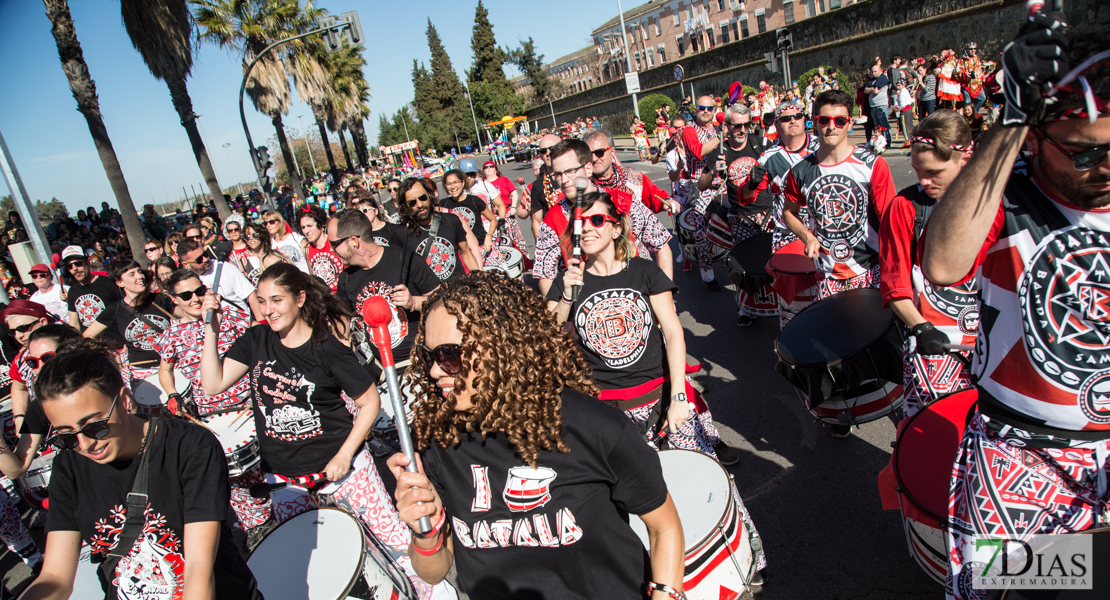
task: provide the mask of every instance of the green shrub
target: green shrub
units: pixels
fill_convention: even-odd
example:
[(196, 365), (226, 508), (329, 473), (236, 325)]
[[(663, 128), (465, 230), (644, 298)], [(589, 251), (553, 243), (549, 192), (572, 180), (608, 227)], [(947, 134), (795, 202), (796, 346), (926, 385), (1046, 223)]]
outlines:
[[(831, 66), (823, 66), (827, 75), (835, 69), (836, 71), (836, 78), (842, 91), (852, 94), (854, 89), (844, 71)], [(806, 71), (800, 75), (797, 79), (799, 83), (799, 88), (803, 93), (810, 83), (814, 75), (818, 74), (818, 69), (822, 67), (818, 67)]]
[(655, 130), (656, 115), (654, 111), (663, 106), (667, 106), (669, 114), (673, 116), (677, 113), (676, 108), (676, 103), (670, 98), (663, 94), (651, 94), (639, 99), (639, 114), (645, 125), (645, 129), (648, 134), (653, 134)]

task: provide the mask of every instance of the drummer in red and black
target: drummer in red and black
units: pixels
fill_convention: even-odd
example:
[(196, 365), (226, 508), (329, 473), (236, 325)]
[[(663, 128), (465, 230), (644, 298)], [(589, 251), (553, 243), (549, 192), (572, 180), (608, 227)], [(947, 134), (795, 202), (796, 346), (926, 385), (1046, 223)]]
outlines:
[(315, 206), (307, 206), (300, 215), (298, 219), (300, 229), (307, 242), (305, 254), (310, 273), (318, 278), (330, 288), (332, 292), (336, 292), (339, 275), (345, 266), (330, 246), (325, 231), (328, 217), (323, 210)]
[[(1110, 385), (1110, 314), (1107, 310), (1106, 278), (1110, 255), (1110, 65), (1104, 60), (1087, 65), (1085, 61), (1104, 50), (1110, 27), (1102, 25), (1068, 27), (1037, 10), (1002, 54), (1005, 102), (1000, 117), (977, 144), (975, 152), (931, 216), (924, 235), (923, 272), (938, 285), (956, 285), (976, 276), (981, 294), (981, 327), (972, 369), (978, 384), (978, 407), (966, 430), (954, 465), (948, 519), (950, 557), (947, 594), (958, 599), (983, 598), (986, 592), (971, 585), (980, 573), (971, 566), (990, 557), (975, 547), (982, 536), (1025, 539), (1034, 534), (1074, 533), (1106, 525), (1108, 505), (1106, 482), (1110, 476), (1110, 406), (1106, 391)], [(1044, 89), (1056, 90), (1049, 105)]]
[(714, 166), (710, 161), (714, 152), (721, 142), (721, 130), (714, 124), (718, 110), (713, 96), (702, 96), (698, 99), (694, 125), (689, 125), (683, 129), (680, 135), (680, 141), (685, 153), (685, 166), (679, 185), (688, 190), (688, 196), (685, 202), (685, 209), (694, 211), (690, 220), (695, 227), (695, 251), (702, 279), (710, 289), (715, 291), (721, 289), (720, 285), (715, 279), (712, 267), (714, 250), (706, 235), (708, 224), (708, 207), (714, 199), (717, 191), (699, 187), (699, 181), (704, 172)]
[(913, 129), (911, 163), (918, 175), (919, 183), (901, 190), (891, 203), (879, 229), (881, 282), (884, 305), (888, 305), (903, 322), (911, 335), (906, 338), (903, 385), (904, 394), (903, 411), (907, 418), (938, 397), (968, 387), (971, 383), (969, 365), (970, 351), (951, 355), (948, 344), (973, 344), (978, 328), (979, 315), (978, 290), (973, 278), (957, 286), (937, 286), (925, 280), (920, 267), (919, 240), (925, 221), (971, 156), (973, 135), (965, 119), (953, 110), (939, 110), (923, 120)]
[[(817, 260), (824, 277), (817, 283), (817, 300), (850, 289), (878, 286), (880, 276), (878, 257), (878, 227), (888, 205), (895, 194), (892, 177), (885, 160), (866, 149), (854, 146), (847, 141), (854, 101), (846, 92), (830, 90), (818, 95), (814, 102), (815, 126), (820, 143), (818, 150), (805, 158), (792, 168), (786, 178), (785, 191), (784, 220), (791, 231), (805, 242), (806, 255)], [(811, 212), (808, 223), (802, 223), (798, 217), (801, 206), (808, 206)]]
[[(450, 281), (470, 271), (480, 270), (477, 256), (477, 248), (472, 248), (467, 242), (467, 231), (459, 217), (452, 213), (438, 211), (437, 191), (433, 182), (410, 178), (403, 181), (399, 192), (401, 200), (400, 213), (408, 234), (406, 250), (411, 251), (422, 257), (441, 281)], [(430, 231), (434, 223), (439, 228), (433, 236)]]
[[(783, 191), (786, 176), (793, 167), (804, 158), (818, 149), (819, 143), (816, 135), (810, 135), (806, 130), (804, 108), (799, 101), (783, 101), (776, 109), (775, 113), (777, 137), (763, 152), (759, 159), (759, 163), (767, 172), (766, 191), (772, 195), (772, 211), (775, 221), (772, 243), (772, 252), (776, 252), (798, 238), (787, 228), (783, 220), (784, 200)], [(798, 219), (805, 223), (809, 222), (809, 209), (803, 205), (799, 211)]]

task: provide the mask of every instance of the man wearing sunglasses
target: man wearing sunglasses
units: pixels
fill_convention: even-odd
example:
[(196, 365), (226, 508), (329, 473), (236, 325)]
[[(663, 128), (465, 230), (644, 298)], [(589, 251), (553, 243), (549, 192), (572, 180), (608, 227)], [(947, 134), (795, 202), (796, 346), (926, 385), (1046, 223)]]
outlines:
[[(448, 281), (463, 275), (466, 270), (481, 270), (476, 248), (467, 241), (473, 235), (457, 215), (438, 207), (434, 181), (409, 178), (403, 182), (399, 194), (403, 201), (401, 214), (407, 233), (407, 248), (423, 258), (441, 281)], [(435, 234), (431, 230), (434, 223), (438, 228)]]
[[(1000, 117), (978, 142), (973, 155), (957, 176), (925, 225), (922, 266), (925, 277), (935, 285), (961, 285), (973, 276), (979, 285), (982, 317), (972, 369), (978, 388), (977, 411), (971, 416), (955, 460), (952, 493), (955, 498), (1003, 498), (1005, 511), (1022, 519), (981, 519), (975, 503), (952, 502), (948, 520), (969, 525), (948, 531), (949, 581), (968, 580), (976, 539), (1077, 532), (1099, 526), (1105, 519), (1110, 438), (1110, 375), (1106, 361), (1110, 354), (1106, 306), (1107, 266), (1110, 262), (1110, 54), (1105, 52), (1110, 29), (1107, 25), (1066, 26), (1039, 10), (1028, 19), (1002, 54), (1004, 104)], [(1052, 503), (1025, 493), (1011, 494), (1015, 481), (1053, 480)], [(962, 589), (948, 590), (949, 595), (960, 599), (977, 597)]]
[[(869, 117), (873, 127), (883, 127), (888, 148), (891, 144), (890, 124), (887, 114), (890, 101), (889, 92), (892, 88), (891, 81), (883, 71), (880, 63), (876, 63), (871, 66), (871, 76), (863, 90), (868, 95), (871, 109)], [(816, 114), (816, 105), (814, 110)]]
[(123, 298), (119, 289), (105, 273), (93, 273), (81, 247), (74, 245), (65, 247), (61, 254), (64, 269), (72, 278), (73, 282), (68, 292), (68, 321), (74, 327), (82, 331), (95, 321), (101, 312), (109, 305)]
[[(242, 272), (232, 264), (223, 263), (217, 294), (226, 302), (230, 303), (254, 316), (254, 323), (260, 322), (263, 318), (254, 287)], [(204, 284), (210, 288), (215, 285), (215, 274), (217, 263), (211, 256), (205, 247), (192, 240), (186, 239), (179, 243), (178, 252), (182, 268), (190, 270), (198, 276)]]
[[(772, 197), (772, 213), (775, 219), (775, 229), (773, 230), (772, 251), (777, 251), (798, 238), (786, 227), (783, 217), (784, 197), (782, 193), (786, 176), (793, 166), (810, 154), (816, 151), (819, 146), (817, 137), (808, 133), (805, 126), (806, 116), (800, 101), (789, 101), (780, 103), (775, 112), (775, 126), (779, 137), (762, 154), (759, 161), (767, 173), (767, 187)], [(802, 207), (799, 214), (800, 220), (805, 224), (809, 219), (808, 208)]]
[[(698, 189), (698, 183), (704, 173), (708, 170), (712, 171), (714, 165), (710, 161), (720, 142), (720, 131), (716, 125), (716, 115), (718, 111), (713, 97), (706, 95), (698, 98), (695, 110), (695, 124), (686, 127), (681, 131), (680, 139), (685, 151), (683, 180), (682, 184), (688, 191), (689, 196), (683, 204), (687, 207), (693, 207), (700, 218), (700, 226), (695, 236), (702, 240), (708, 223), (705, 211), (712, 199), (712, 194), (701, 194)], [(718, 290), (722, 287), (715, 279), (709, 255), (702, 256), (703, 252), (697, 251), (697, 258), (703, 280), (711, 290)]]
[(642, 172), (629, 167), (624, 167), (616, 163), (614, 138), (607, 129), (593, 129), (582, 139), (589, 146), (593, 159), (593, 181), (598, 187), (606, 189), (619, 189), (632, 195), (635, 201), (640, 202), (652, 212), (657, 213), (666, 210), (676, 215), (682, 207), (669, 197), (668, 193), (658, 187)]
[(68, 287), (61, 284), (55, 284), (53, 280), (53, 274), (49, 266), (44, 264), (37, 264), (32, 266), (29, 272), (37, 289), (32, 295), (30, 299), (46, 307), (49, 312), (62, 323), (68, 321), (68, 310), (67, 295)]
[[(552, 167), (552, 162), (550, 154), (551, 149), (563, 139), (559, 135), (545, 134), (540, 138), (539, 143), (538, 157), (543, 161), (544, 167), (541, 173), (532, 184), (530, 192), (530, 210), (527, 216), (531, 216), (534, 239), (538, 239), (543, 217), (548, 209), (558, 204), (563, 198), (560, 185), (555, 182)], [(525, 218), (520, 214), (523, 210), (523, 204), (518, 210), (518, 217)]]
[[(885, 160), (865, 149), (853, 145), (848, 141), (853, 101), (847, 93), (830, 89), (818, 95), (814, 102), (815, 112), (814, 125), (820, 144), (817, 151), (798, 162), (786, 176), (783, 218), (790, 230), (805, 242), (805, 255), (816, 260), (818, 269), (825, 275), (817, 284), (816, 300), (851, 289), (879, 286), (878, 225), (895, 193), (893, 180)], [(807, 224), (798, 218), (804, 205), (811, 211)]]

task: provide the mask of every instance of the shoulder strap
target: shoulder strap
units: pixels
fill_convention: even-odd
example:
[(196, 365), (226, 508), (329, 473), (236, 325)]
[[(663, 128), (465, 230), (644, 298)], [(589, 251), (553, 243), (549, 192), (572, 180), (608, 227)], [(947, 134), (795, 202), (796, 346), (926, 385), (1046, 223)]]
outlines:
[(112, 581), (115, 577), (115, 569), (120, 559), (129, 554), (141, 535), (146, 523), (145, 510), (149, 502), (148, 489), (150, 463), (150, 457), (165, 435), (164, 426), (160, 426), (161, 418), (153, 417), (149, 425), (150, 430), (146, 447), (140, 456), (131, 491), (127, 494), (124, 525), (116, 543), (100, 564), (98, 568), (101, 581)]
[(442, 221), (442, 213), (436, 212), (433, 215), (428, 234), (427, 243), (424, 248), (419, 254), (422, 258), (426, 259), (427, 256), (433, 243), (432, 238), (436, 237)]

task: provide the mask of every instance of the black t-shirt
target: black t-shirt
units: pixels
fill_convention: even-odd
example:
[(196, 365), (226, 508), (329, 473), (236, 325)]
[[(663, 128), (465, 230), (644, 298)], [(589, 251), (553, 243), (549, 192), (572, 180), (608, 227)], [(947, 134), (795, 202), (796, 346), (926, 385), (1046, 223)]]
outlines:
[(40, 402), (36, 399), (29, 401), (23, 421), (19, 431), (19, 435), (32, 434), (44, 435), (42, 436), (49, 437), (52, 427), (43, 410)]
[[(650, 303), (650, 295), (678, 289), (675, 285), (655, 263), (638, 257), (631, 259), (624, 271), (605, 277), (586, 272), (578, 301), (572, 305), (569, 320), (574, 326), (587, 359), (591, 364), (596, 383), (603, 389), (632, 388), (665, 375), (665, 356), (662, 335)], [(563, 277), (561, 273), (554, 279), (547, 300), (559, 301), (563, 294)]]
[[(356, 314), (361, 315), (363, 305), (371, 296), (380, 296), (386, 299), (393, 308), (393, 317), (389, 325), (394, 359), (399, 362), (408, 359), (419, 323), (420, 313), (393, 306), (391, 300), (393, 287), (402, 283), (402, 252), (399, 248), (381, 247), (382, 255), (376, 265), (370, 269), (350, 268), (340, 274), (337, 295), (347, 301)], [(421, 296), (428, 294), (440, 285), (440, 281), (428, 265), (414, 255), (409, 257), (407, 285), (412, 295)], [(371, 344), (376, 356), (377, 348)]]
[[(546, 165), (542, 168), (540, 176), (535, 179), (530, 190), (530, 200), (531, 210), (533, 213), (538, 211), (541, 215), (545, 214), (547, 209), (549, 208), (547, 200), (544, 194), (544, 184), (545, 178), (551, 178), (547, 173), (548, 170)], [(552, 180), (551, 184), (553, 188), (558, 188)]]
[(419, 227), (415, 235), (409, 232), (407, 247), (410, 251), (426, 255), (425, 260), (439, 279), (443, 281), (451, 281), (466, 274), (460, 256), (459, 245), (466, 243), (466, 235), (459, 218), (453, 214), (436, 212), (440, 219), (439, 228), (431, 247), (426, 249), (428, 245), (429, 228)]
[(741, 186), (746, 186), (750, 176), (751, 169), (757, 165), (763, 148), (755, 142), (755, 136), (749, 135), (749, 139), (744, 148), (738, 151), (732, 149), (727, 143), (721, 144), (717, 153), (723, 152), (726, 163), (726, 184), (731, 205), (730, 209), (733, 214), (745, 215), (764, 211), (771, 208), (773, 198), (771, 193), (762, 193), (757, 196), (754, 202), (744, 205), (740, 205)]
[(487, 203), (479, 197), (467, 194), (460, 203), (452, 198), (441, 199), (439, 205), (450, 210), (470, 227), (479, 244), (483, 244), (487, 233), (482, 221), (482, 214), (487, 208)]
[(139, 363), (161, 360), (154, 346), (164, 330), (170, 326), (173, 308), (168, 299), (158, 294), (151, 303), (140, 309), (133, 308), (121, 300), (110, 305), (97, 316), (96, 321), (123, 338), (128, 350), (128, 362)]
[(95, 321), (101, 312), (112, 303), (122, 299), (119, 288), (107, 277), (98, 275), (87, 285), (83, 285), (75, 281), (67, 293), (69, 311), (77, 313), (80, 326), (82, 331)]
[(473, 598), (586, 599), (637, 599), (649, 568), (647, 552), (627, 522), (627, 514), (642, 515), (661, 507), (668, 493), (657, 454), (643, 442), (629, 419), (619, 409), (567, 388), (562, 393), (562, 438), (571, 452), (539, 451), (538, 471), (527, 466), (512, 449), (503, 433), (487, 436), (485, 442), (477, 432), (463, 433), (460, 444), (443, 450), (434, 443), (422, 455), (425, 471), (442, 499), (451, 520), (459, 587)]
[(374, 384), (351, 350), (330, 334), (323, 343), (308, 342), (296, 348), (285, 348), (277, 335), (267, 324), (249, 328), (232, 346), (224, 357), (247, 365), (254, 402), (254, 411), (263, 469), (268, 472), (290, 476), (298, 476), (322, 471), (343, 445), (353, 425), (353, 419), (340, 395), (341, 390), (355, 400)]
[[(160, 444), (147, 450), (151, 452), (148, 487), (149, 503), (143, 532), (128, 557), (121, 559), (116, 569), (121, 590), (107, 590), (107, 598), (148, 598), (167, 599), (181, 596), (184, 586), (184, 531), (186, 523), (223, 521), (214, 566), (216, 598), (221, 600), (246, 599), (261, 600), (254, 577), (234, 545), (226, 520), (230, 498), (227, 462), (218, 439), (203, 428), (184, 420), (160, 420), (165, 432)], [(103, 466), (72, 451), (60, 451), (54, 459), (49, 492), (50, 502), (46, 531), (79, 531), (83, 541), (90, 546), (94, 557), (105, 557), (117, 542), (122, 528), (126, 503), (140, 460), (118, 461)]]
[(399, 248), (404, 247), (407, 236), (404, 226), (386, 222), (383, 227), (374, 231), (374, 240), (378, 245)]

